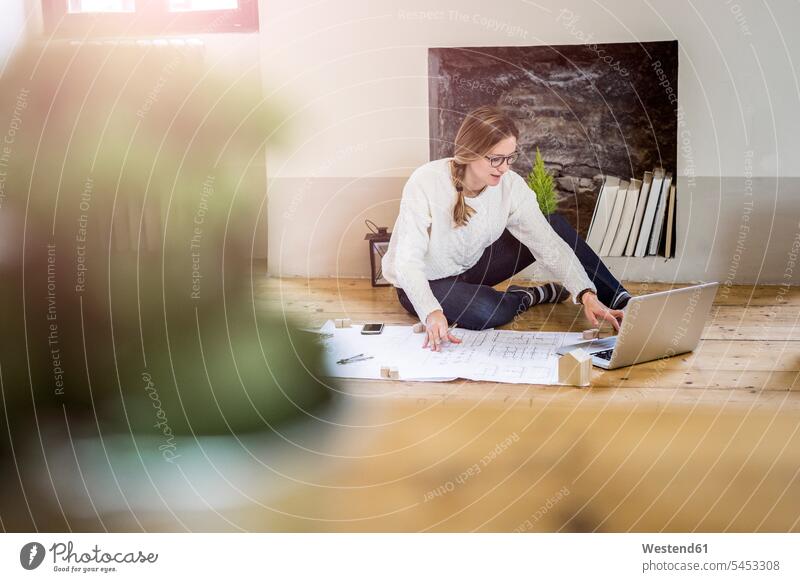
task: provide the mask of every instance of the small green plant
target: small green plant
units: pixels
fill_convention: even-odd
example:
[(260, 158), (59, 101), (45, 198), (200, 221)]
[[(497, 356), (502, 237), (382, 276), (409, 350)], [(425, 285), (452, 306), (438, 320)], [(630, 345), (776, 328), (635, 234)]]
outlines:
[(555, 189), (555, 185), (553, 177), (546, 168), (542, 157), (537, 146), (534, 166), (527, 178), (527, 184), (536, 194), (538, 203), (544, 215), (549, 215), (555, 212), (557, 207), (557, 199)]

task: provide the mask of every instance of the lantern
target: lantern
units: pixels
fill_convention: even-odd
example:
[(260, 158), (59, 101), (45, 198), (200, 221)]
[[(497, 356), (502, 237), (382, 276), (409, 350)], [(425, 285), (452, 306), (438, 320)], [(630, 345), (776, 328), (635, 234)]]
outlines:
[(370, 220), (366, 220), (365, 223), (370, 232), (365, 235), (365, 238), (368, 242), (371, 271), (371, 279), (373, 287), (390, 286), (390, 283), (382, 276), (382, 258), (387, 251), (391, 235), (388, 231), (388, 227), (378, 227), (375, 223)]

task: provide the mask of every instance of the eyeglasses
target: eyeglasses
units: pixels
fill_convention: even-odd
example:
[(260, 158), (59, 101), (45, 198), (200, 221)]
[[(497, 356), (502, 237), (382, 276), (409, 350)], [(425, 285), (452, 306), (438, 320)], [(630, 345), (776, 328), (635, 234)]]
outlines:
[(497, 155), (499, 156), (483, 156), (488, 160), (493, 168), (497, 168), (501, 166), (505, 160), (509, 166), (513, 165), (519, 156), (519, 152), (515, 152), (507, 156)]

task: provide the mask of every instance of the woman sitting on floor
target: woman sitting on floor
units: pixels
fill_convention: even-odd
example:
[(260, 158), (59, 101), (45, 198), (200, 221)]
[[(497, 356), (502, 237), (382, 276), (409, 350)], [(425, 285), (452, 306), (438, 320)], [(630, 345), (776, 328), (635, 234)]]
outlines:
[[(426, 324), (427, 337), (423, 346), (438, 352), (443, 341), (460, 342), (449, 330), (450, 325), (478, 330), (504, 325), (535, 304), (562, 302), (571, 294), (574, 302), (583, 304), (585, 317), (596, 327), (600, 320), (609, 321), (617, 331), (630, 295), (564, 218), (555, 214), (545, 218), (539, 207), (536, 195), (511, 167), (517, 157), (518, 129), (510, 118), (496, 108), (485, 106), (468, 113), (455, 138), (454, 156), (430, 162), (416, 169), (404, 187), (399, 214), (382, 264), (384, 277), (396, 287), (399, 300), (403, 307)], [(505, 293), (492, 288), (532, 264), (536, 260), (541, 261), (561, 284), (553, 283), (535, 287), (510, 285)]]

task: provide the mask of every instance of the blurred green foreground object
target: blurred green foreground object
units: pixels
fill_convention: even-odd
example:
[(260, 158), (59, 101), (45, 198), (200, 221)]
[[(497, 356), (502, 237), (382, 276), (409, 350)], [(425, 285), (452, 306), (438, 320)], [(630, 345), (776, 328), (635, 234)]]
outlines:
[[(251, 252), (265, 195), (264, 145), (278, 143), (279, 112), (263, 100), (257, 70), (230, 78), (205, 67), (201, 47), (59, 42), (20, 49), (6, 69), (0, 103), (0, 266), (2, 403), (0, 452), (4, 475), (17, 475), (3, 481), (3, 506), (15, 505), (23, 515), (16, 520), (3, 513), (5, 529), (32, 529), (36, 510), (18, 505), (23, 493), (41, 491), (40, 477), (51, 462), (47, 439), (88, 438), (128, 433), (168, 440), (177, 435), (234, 435), (249, 431), (273, 431), (286, 422), (313, 421), (331, 397), (332, 388), (320, 379), (320, 348), (281, 314), (272, 314), (254, 305)], [(61, 520), (43, 529), (63, 529)]]

